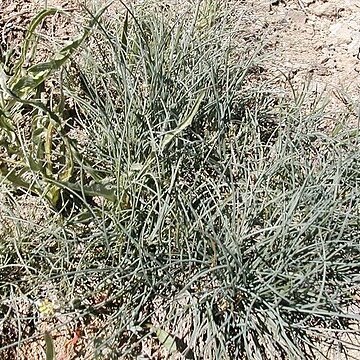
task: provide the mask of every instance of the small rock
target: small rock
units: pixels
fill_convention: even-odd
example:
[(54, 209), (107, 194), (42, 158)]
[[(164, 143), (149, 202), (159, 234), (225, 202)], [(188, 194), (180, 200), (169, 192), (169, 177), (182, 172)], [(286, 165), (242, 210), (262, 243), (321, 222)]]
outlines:
[(334, 69), (338, 68), (337, 62), (336, 59), (332, 58), (330, 58), (324, 63), (324, 67), (327, 69)]
[(324, 92), (326, 89), (326, 84), (322, 82), (316, 81), (312, 81), (309, 85), (309, 90), (310, 92), (319, 94), (324, 93)]
[(266, 11), (267, 12), (271, 11), (272, 10), (272, 6), (270, 1), (268, 0), (260, 0), (260, 1), (259, 5), (261, 9)]
[(18, 5), (14, 3), (12, 4), (11, 4), (4, 9), (2, 10), (3, 14), (12, 14), (14, 13), (17, 6)]
[(304, 12), (296, 10), (293, 10), (289, 12), (288, 15), (292, 22), (297, 25), (302, 25), (306, 23), (307, 19), (306, 13), (305, 15)]
[(358, 6), (358, 0), (344, 0), (344, 5), (350, 8), (352, 7), (357, 8)]
[(347, 20), (347, 24), (349, 27), (351, 29), (355, 31), (360, 31), (360, 26), (359, 21), (351, 20)]
[(318, 68), (317, 66), (316, 73), (317, 75), (322, 77), (323, 76), (327, 76), (331, 73), (330, 72), (329, 68), (328, 68), (324, 66), (319, 66)]
[(336, 16), (338, 12), (338, 8), (334, 4), (330, 3), (324, 3), (322, 4), (312, 8), (312, 11), (315, 15), (320, 16)]
[(330, 57), (328, 56), (323, 56), (325, 55), (321, 56), (319, 59), (319, 63), (321, 64), (325, 64), (328, 60), (329, 62)]
[(311, 4), (315, 3), (315, 0), (302, 0), (302, 2), (305, 6), (309, 6)]
[(316, 41), (314, 44), (314, 49), (317, 51), (323, 50), (325, 48), (326, 44), (322, 41), (318, 40), (320, 41)]
[(329, 29), (330, 31), (329, 42), (334, 45), (348, 44), (352, 42), (353, 31), (345, 24), (343, 23), (336, 23), (332, 25), (331, 25)]
[(360, 47), (360, 34), (359, 32), (358, 36), (355, 36), (352, 41), (348, 46), (348, 50), (349, 54), (353, 56), (357, 56), (359, 55)]

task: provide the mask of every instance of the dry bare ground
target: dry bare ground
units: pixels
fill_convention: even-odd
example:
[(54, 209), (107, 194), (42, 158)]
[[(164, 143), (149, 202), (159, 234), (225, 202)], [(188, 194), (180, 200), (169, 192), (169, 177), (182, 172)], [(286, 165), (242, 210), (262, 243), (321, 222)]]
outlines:
[[(238, 21), (248, 21), (248, 29), (244, 41), (257, 39), (265, 42), (266, 60), (262, 65), (263, 72), (258, 76), (272, 80), (278, 92), (290, 93), (289, 81), (295, 86), (301, 87), (307, 82), (313, 97), (326, 96), (333, 112), (329, 114), (326, 123), (318, 125), (331, 127), (338, 116), (342, 116), (345, 109), (350, 114), (349, 120), (354, 126), (358, 126), (360, 111), (360, 2), (356, 0), (291, 0), (287, 1), (262, 0), (238, 1), (239, 13), (247, 15)], [(82, 23), (82, 5), (99, 6), (106, 1), (44, 0), (1, 0), (0, 15), (0, 26), (1, 46), (19, 43), (24, 37), (25, 30), (32, 16), (44, 6), (56, 6), (66, 9), (71, 16), (57, 15), (45, 24), (44, 36), (52, 39), (55, 47), (77, 33)], [(59, 360), (77, 359), (90, 351), (87, 339), (101, 324), (90, 320), (80, 337), (75, 328), (52, 333)], [(11, 351), (0, 359), (45, 359), (44, 341), (25, 345), (16, 356)], [(27, 204), (18, 209), (18, 216), (25, 218), (30, 217), (41, 220), (43, 209), (39, 203)], [(115, 1), (106, 16), (116, 16), (117, 12), (123, 11), (122, 5)], [(335, 345), (329, 350), (328, 358), (335, 360), (342, 358)], [(360, 335), (355, 335), (348, 339), (349, 343), (360, 344)], [(39, 325), (41, 332), (45, 332), (49, 324), (45, 321)], [(354, 350), (352, 357), (360, 359), (360, 350)], [(23, 303), (24, 313), (33, 305)], [(348, 311), (359, 313), (359, 308), (355, 306)], [(354, 329), (359, 331), (359, 325), (354, 324)], [(59, 323), (67, 320), (58, 318)], [(176, 6), (176, 1), (169, 2)]]
[(254, 6), (254, 13), (263, 26), (268, 27), (267, 36), (269, 40), (269, 69), (281, 70), (293, 83), (299, 85), (306, 79), (311, 79), (310, 90), (316, 97), (325, 93), (329, 100), (335, 117), (347, 108), (351, 110), (353, 116), (351, 120), (356, 127), (359, 116), (360, 62), (360, 3), (355, 0), (336, 1), (295, 0), (291, 1), (271, 1), (274, 5), (269, 5), (269, 1), (263, 1)]

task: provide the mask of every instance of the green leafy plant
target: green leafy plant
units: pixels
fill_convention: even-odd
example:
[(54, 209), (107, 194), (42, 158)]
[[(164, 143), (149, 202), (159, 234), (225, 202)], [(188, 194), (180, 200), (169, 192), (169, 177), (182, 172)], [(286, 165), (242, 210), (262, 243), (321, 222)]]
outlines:
[[(1, 91), (0, 96), (0, 145), (3, 150), (1, 155), (0, 164), (1, 178), (15, 186), (45, 197), (53, 207), (58, 207), (61, 189), (67, 189), (88, 196), (98, 195), (114, 201), (115, 195), (99, 183), (93, 185), (81, 187), (74, 182), (74, 168), (76, 164), (87, 169), (96, 183), (101, 178), (96, 175), (96, 171), (86, 166), (77, 149), (75, 142), (70, 139), (65, 128), (64, 107), (65, 99), (62, 91), (57, 105), (51, 108), (41, 99), (46, 91), (52, 91), (46, 88), (46, 81), (56, 74), (61, 73), (66, 63), (89, 37), (92, 28), (96, 25), (106, 7), (96, 14), (80, 36), (76, 37), (53, 57), (44, 62), (31, 64), (36, 56), (36, 30), (44, 19), (60, 11), (54, 8), (43, 10), (32, 20), (22, 46), (20, 58), (10, 69), (11, 75), (7, 76), (5, 72), (5, 64), (0, 64)], [(25, 134), (22, 127), (31, 127), (30, 134)], [(22, 119), (26, 124), (20, 124)]]

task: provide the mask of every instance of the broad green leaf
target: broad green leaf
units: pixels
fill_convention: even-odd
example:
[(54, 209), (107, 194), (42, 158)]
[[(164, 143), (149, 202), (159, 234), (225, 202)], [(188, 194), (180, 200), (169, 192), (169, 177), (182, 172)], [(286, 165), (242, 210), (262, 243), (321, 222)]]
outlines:
[(51, 122), (48, 126), (49, 127), (45, 128), (45, 133), (44, 154), (44, 158), (46, 165), (46, 174), (49, 176), (53, 176), (53, 170), (51, 156), (52, 152), (53, 140), (53, 132), (54, 128)]
[(55, 185), (51, 185), (45, 189), (45, 195), (49, 202), (50, 202), (55, 208), (58, 203), (60, 196), (60, 189), (59, 187)]
[(73, 153), (75, 152), (75, 149), (72, 149), (70, 143), (67, 138), (63, 138), (64, 144), (64, 149), (66, 161), (64, 168), (59, 175), (59, 180), (62, 181), (69, 181), (71, 178), (73, 174), (74, 166), (74, 161), (73, 157), (74, 157)]
[(21, 187), (28, 189), (30, 188), (30, 183), (22, 179), (23, 178), (12, 171), (8, 169), (7, 165), (3, 162), (1, 162), (0, 165), (0, 173), (3, 178), (7, 181), (11, 183), (16, 186)]
[(45, 337), (46, 351), (46, 360), (55, 360), (55, 352), (54, 345), (52, 337), (50, 333), (46, 331), (44, 337)]
[[(0, 66), (0, 87), (1, 93), (0, 93), (3, 97), (2, 93), (6, 93), (8, 92), (7, 85), (8, 77), (5, 72), (3, 67), (1, 63)], [(1, 100), (3, 101), (2, 97)], [(2, 104), (1, 104), (2, 106), (4, 105)]]
[(45, 179), (48, 183), (56, 185), (60, 188), (68, 189), (81, 194), (81, 193), (87, 196), (97, 196), (102, 197), (112, 202), (115, 202), (117, 198), (116, 195), (116, 188), (110, 188), (102, 184), (98, 183), (87, 185), (76, 184), (66, 181), (58, 181), (54, 179), (50, 179)]
[(177, 344), (176, 343), (176, 339), (167, 332), (159, 328), (153, 328), (159, 341), (170, 354), (173, 354), (178, 352)]
[(34, 172), (41, 172), (42, 168), (42, 166), (39, 162), (39, 161), (33, 159), (33, 158), (31, 155), (27, 157), (27, 161), (30, 169)]
[(76, 38), (69, 44), (65, 47), (59, 51), (59, 53), (54, 56), (54, 58), (49, 60), (49, 61), (31, 66), (28, 70), (29, 74), (33, 74), (34, 79), (40, 79), (44, 77), (50, 70), (50, 72), (58, 70), (71, 56), (79, 47), (82, 43), (86, 37), (87, 31), (85, 34)]
[[(35, 31), (38, 25), (43, 21), (45, 17), (56, 14), (58, 12), (63, 12), (62, 10), (54, 8), (49, 8), (41, 11), (33, 18), (30, 24), (23, 44), (20, 58), (14, 68), (14, 74), (13, 79), (15, 82), (20, 75), (21, 77), (21, 69), (25, 62), (27, 54), (29, 53), (32, 40)], [(9, 86), (12, 88), (12, 85)]]
[[(100, 196), (112, 201), (116, 201), (115, 190), (97, 182), (102, 178), (97, 173), (78, 152), (75, 145), (71, 141), (63, 128), (62, 119), (57, 113), (51, 110), (42, 102), (31, 97), (38, 90), (40, 85), (54, 72), (61, 69), (65, 63), (81, 45), (89, 35), (92, 29), (98, 22), (103, 13), (112, 3), (111, 2), (99, 11), (92, 19), (81, 35), (77, 36), (54, 56), (45, 62), (31, 66), (26, 70), (24, 66), (26, 60), (31, 62), (32, 56), (28, 57), (37, 49), (33, 43), (36, 36), (36, 29), (47, 16), (53, 15), (61, 10), (53, 8), (44, 10), (34, 17), (31, 22), (23, 44), (20, 58), (14, 67), (13, 75), (9, 78), (1, 66), (0, 71), (0, 128), (5, 136), (0, 139), (7, 152), (11, 153), (11, 148), (15, 148), (15, 153), (19, 155), (21, 161), (16, 165), (21, 167), (20, 171), (8, 168), (6, 162), (0, 162), (0, 177), (15, 186), (23, 188), (46, 197), (53, 206), (57, 204), (61, 189), (65, 188), (89, 196)], [(38, 115), (34, 115), (32, 131), (32, 141), (30, 153), (26, 154), (21, 151), (21, 144), (12, 125), (11, 118), (6, 115), (20, 112), (24, 105), (37, 109)], [(62, 169), (54, 174), (52, 164), (53, 134), (56, 130), (62, 141), (60, 150), (65, 159)], [(81, 186), (70, 182), (74, 167), (74, 160), (95, 180), (96, 184)], [(37, 173), (40, 184), (36, 186), (33, 182), (27, 181), (24, 175), (29, 171)], [(11, 142), (8, 137), (14, 140), (14, 145), (10, 146)], [(127, 22), (124, 27), (124, 32), (127, 32)]]
[(12, 125), (3, 114), (0, 114), (0, 128), (4, 129), (8, 132), (13, 132), (14, 129)]
[[(3, 181), (3, 180), (7, 182), (16, 187), (22, 188), (29, 191), (33, 192), (39, 195), (40, 196), (42, 195), (43, 191), (31, 182), (31, 183), (25, 180), (24, 179), (20, 174), (8, 169), (5, 163), (4, 162), (0, 163), (0, 180)], [(28, 169), (24, 166), (22, 170), (20, 170), (20, 173), (23, 173)]]
[(35, 29), (46, 16), (52, 15), (61, 10), (53, 8), (41, 11), (33, 20), (30, 25), (28, 32), (23, 45), (21, 57), (15, 69), (16, 69), (15, 73), (10, 82), (9, 88), (18, 96), (20, 97), (37, 88), (42, 82), (46, 80), (51, 73), (60, 69), (64, 64), (81, 45), (88, 36), (93, 26), (96, 24), (103, 13), (110, 5), (109, 3), (99, 11), (92, 19), (88, 27), (85, 27), (83, 34), (76, 37), (68, 44), (59, 51), (53, 58), (46, 62), (34, 65), (29, 68), (25, 74), (22, 74), (22, 67), (25, 61), (26, 53), (28, 52)]

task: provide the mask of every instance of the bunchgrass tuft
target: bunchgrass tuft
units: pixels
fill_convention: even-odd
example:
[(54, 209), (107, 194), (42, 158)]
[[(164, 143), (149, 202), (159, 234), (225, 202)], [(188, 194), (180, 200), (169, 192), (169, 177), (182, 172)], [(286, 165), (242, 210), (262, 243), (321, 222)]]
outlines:
[(1, 301), (2, 325), (5, 336), (0, 345), (4, 350), (44, 337), (36, 325), (47, 318), (47, 336), (56, 329), (80, 327), (87, 346), (81, 355), (86, 358), (132, 359), (144, 354), (201, 359), (313, 359), (321, 354), (326, 355), (326, 344), (339, 343), (346, 352), (347, 346), (342, 334), (354, 332), (352, 325), (360, 317), (347, 311), (358, 289), (360, 260), (359, 133), (343, 126), (331, 134), (318, 130), (325, 111), (317, 108), (302, 110), (303, 94), (294, 92), (294, 99), (281, 100), (265, 88), (249, 86), (248, 74), (258, 60), (262, 48), (238, 49), (237, 30), (230, 21), (231, 9), (216, 1), (200, 1), (196, 7), (185, 9), (179, 16), (170, 8), (146, 5), (129, 8), (116, 20), (99, 19), (83, 50), (63, 70), (63, 97), (72, 114), (65, 132), (76, 150), (72, 179), (53, 181), (64, 200), (40, 222), (16, 217), (12, 209), (17, 197), (9, 190), (5, 217), (8, 223), (1, 242)]

